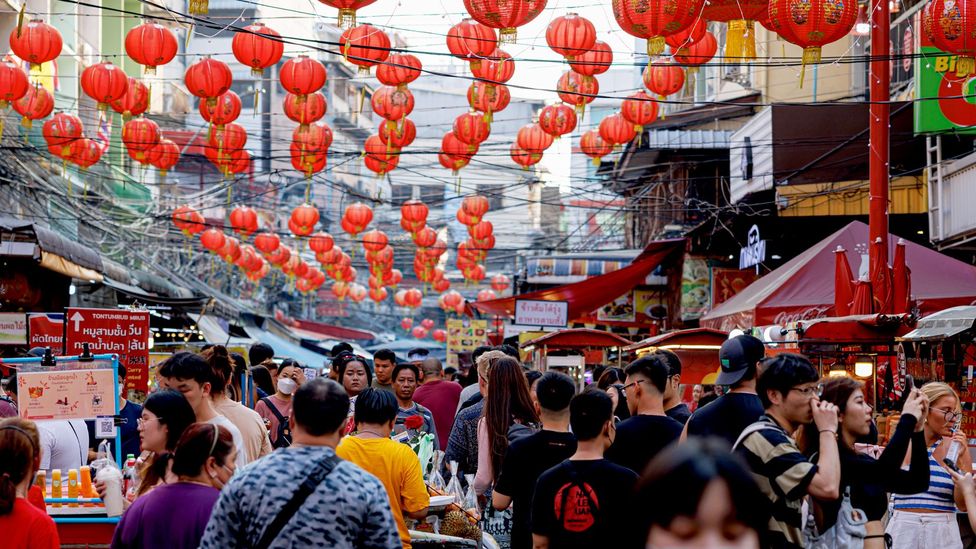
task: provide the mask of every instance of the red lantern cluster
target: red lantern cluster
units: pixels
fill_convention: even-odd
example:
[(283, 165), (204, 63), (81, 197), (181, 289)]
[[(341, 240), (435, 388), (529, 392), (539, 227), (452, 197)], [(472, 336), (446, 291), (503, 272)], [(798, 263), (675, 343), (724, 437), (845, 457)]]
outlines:
[(465, 7), (470, 16), (484, 25), (499, 30), (499, 42), (504, 43), (515, 43), (517, 32), (516, 28), (525, 25), (537, 17), (545, 8), (547, 0), (464, 0)]
[(176, 38), (170, 30), (163, 26), (156, 23), (146, 22), (130, 29), (126, 35), (124, 44), (127, 55), (135, 62), (144, 66), (146, 74), (155, 74), (156, 67), (164, 65), (173, 60), (178, 50), (178, 44)]
[(389, 37), (381, 30), (368, 24), (364, 24), (345, 29), (340, 38), (340, 49), (345, 60), (359, 67), (359, 72), (363, 74), (369, 74), (371, 67), (383, 62), (389, 57), (391, 44)]
[(226, 63), (212, 58), (207, 57), (189, 66), (184, 75), (184, 82), (189, 92), (194, 95), (207, 101), (212, 107), (216, 102), (216, 98), (229, 90), (233, 80), (231, 71)]
[(666, 37), (680, 32), (693, 24), (700, 16), (705, 0), (675, 0), (668, 2), (636, 2), (632, 0), (612, 0), (613, 15), (621, 29), (635, 37), (647, 40), (647, 52), (649, 56), (655, 56), (664, 52), (665, 41)]
[(284, 45), (279, 33), (259, 22), (247, 26), (235, 33), (232, 42), (232, 48), (234, 55), (238, 62), (252, 69), (252, 75), (261, 76), (264, 70), (278, 63), (283, 55)]
[(547, 43), (551, 49), (565, 58), (569, 61), (573, 61), (576, 57), (590, 51), (596, 43), (596, 31), (594, 25), (588, 20), (574, 13), (554, 18), (547, 27), (546, 36)]
[(495, 241), (492, 222), (483, 219), (490, 206), (488, 199), (480, 195), (473, 195), (464, 198), (457, 213), (457, 220), (468, 227), (469, 239), (458, 244), (456, 265), (467, 282), (479, 282), (485, 278), (485, 268), (481, 263), (486, 259), (488, 251), (494, 247)]
[[(803, 48), (802, 62), (804, 66), (809, 63), (818, 63), (821, 58), (821, 47), (847, 36), (855, 24), (859, 8), (857, 2), (837, 2), (829, 0), (771, 0), (768, 6), (769, 28), (778, 34), (784, 40)], [(976, 39), (971, 41), (976, 46)]]
[[(182, 232), (185, 237), (189, 238), (204, 231), (205, 229), (205, 221), (202, 215), (196, 210), (185, 204), (176, 208), (173, 212), (171, 217), (174, 225)], [(218, 234), (223, 235), (218, 230)]]

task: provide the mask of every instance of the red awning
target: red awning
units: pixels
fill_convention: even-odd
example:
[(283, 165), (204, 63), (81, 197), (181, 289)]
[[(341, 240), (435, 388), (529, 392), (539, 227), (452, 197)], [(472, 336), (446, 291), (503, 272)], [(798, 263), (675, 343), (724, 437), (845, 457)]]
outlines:
[(641, 284), (648, 275), (659, 265), (667, 260), (680, 258), (685, 248), (686, 239), (671, 239), (651, 242), (637, 258), (628, 266), (613, 272), (589, 278), (580, 282), (494, 300), (476, 302), (468, 304), (483, 313), (500, 316), (514, 316), (516, 300), (564, 301), (568, 303), (568, 319), (572, 321), (612, 301)]
[(622, 336), (601, 330), (580, 328), (560, 330), (549, 333), (521, 344), (522, 348), (545, 345), (551, 349), (570, 349), (593, 348), (623, 347), (633, 343)]
[[(834, 285), (835, 259), (832, 252), (839, 246), (849, 251), (864, 247), (869, 239), (868, 225), (856, 220), (810, 248), (788, 262), (754, 282), (732, 298), (716, 307), (701, 319), (702, 326), (726, 330), (767, 325), (783, 325), (802, 320), (810, 320), (834, 315)], [(923, 316), (950, 307), (976, 303), (976, 267), (965, 263), (913, 242), (907, 242), (905, 253), (907, 266), (911, 269), (912, 293)], [(889, 258), (899, 237), (889, 234)]]
[(316, 333), (326, 337), (342, 340), (373, 340), (377, 336), (373, 333), (368, 331), (332, 325), (316, 321), (297, 319), (298, 327), (309, 332)]

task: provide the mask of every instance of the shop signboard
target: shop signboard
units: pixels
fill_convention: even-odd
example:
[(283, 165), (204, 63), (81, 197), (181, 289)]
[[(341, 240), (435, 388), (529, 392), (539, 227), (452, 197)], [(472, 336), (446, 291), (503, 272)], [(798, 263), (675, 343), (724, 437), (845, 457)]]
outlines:
[(28, 347), (32, 348), (39, 347), (50, 347), (55, 356), (61, 354), (63, 348), (64, 334), (64, 317), (63, 313), (27, 313)]
[(150, 336), (148, 311), (138, 311), (107, 309), (67, 308), (65, 315), (66, 331), (65, 355), (80, 355), (83, 351), (83, 344), (88, 343), (92, 354), (118, 354), (120, 367), (126, 367), (126, 389), (147, 392), (149, 375), (149, 354), (148, 341)]
[(447, 366), (458, 367), (458, 352), (472, 351), (478, 347), (487, 344), (488, 325), (486, 320), (471, 320), (466, 322), (462, 319), (450, 319), (446, 321), (447, 335)]
[(116, 381), (111, 361), (97, 360), (90, 363), (74, 362), (75, 368), (80, 368), (83, 364), (86, 369), (53, 369), (45, 370), (22, 367), (17, 377), (18, 391), (18, 410), (22, 418), (33, 420), (93, 419), (102, 416), (113, 416), (116, 412)]
[(8, 344), (19, 345), (25, 344), (27, 340), (27, 329), (25, 317), (23, 313), (0, 313), (0, 345)]
[(712, 298), (711, 307), (715, 307), (731, 298), (748, 286), (758, 278), (754, 271), (728, 268), (717, 268), (712, 268)]
[(711, 292), (710, 287), (710, 274), (707, 259), (686, 256), (683, 265), (681, 292), (681, 319), (685, 321), (697, 319), (704, 315), (710, 307)]
[(752, 225), (747, 234), (747, 245), (740, 250), (739, 269), (745, 269), (751, 267), (755, 267), (758, 275), (759, 266), (766, 258), (766, 242), (761, 239), (759, 229), (757, 225)]
[(552, 327), (566, 327), (568, 322), (568, 301), (524, 300), (517, 299), (515, 309), (515, 324), (525, 326)]
[(925, 33), (918, 33), (921, 45), (919, 53), (915, 60), (915, 71), (918, 76), (915, 80), (914, 123), (915, 134), (947, 132), (971, 134), (976, 133), (976, 104), (973, 100), (973, 96), (976, 92), (976, 75), (960, 76), (956, 75), (956, 66), (957, 56), (946, 53), (936, 48), (927, 37)]

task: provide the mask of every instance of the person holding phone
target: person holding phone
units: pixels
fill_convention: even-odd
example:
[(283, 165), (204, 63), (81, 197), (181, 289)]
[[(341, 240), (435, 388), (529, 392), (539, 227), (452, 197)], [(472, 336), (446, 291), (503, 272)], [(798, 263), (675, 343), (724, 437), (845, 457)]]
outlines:
[(924, 421), (925, 442), (928, 454), (929, 472), (929, 483), (926, 491), (910, 495), (895, 495), (892, 499), (894, 509), (885, 532), (892, 536), (894, 549), (922, 547), (937, 547), (941, 549), (959, 549), (963, 548), (959, 528), (955, 516), (957, 507), (964, 512), (967, 508), (963, 487), (954, 484), (950, 468), (946, 467), (945, 458), (954, 442), (960, 444), (957, 460), (948, 462), (963, 473), (972, 472), (972, 461), (968, 448), (968, 440), (965, 432), (957, 427), (961, 414), (960, 399), (952, 387), (943, 382), (929, 382), (919, 389), (928, 401), (928, 408)]

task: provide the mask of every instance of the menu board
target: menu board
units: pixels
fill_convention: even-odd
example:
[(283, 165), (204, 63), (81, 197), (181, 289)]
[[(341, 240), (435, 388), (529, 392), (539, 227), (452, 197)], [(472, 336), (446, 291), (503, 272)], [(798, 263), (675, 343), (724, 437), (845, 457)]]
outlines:
[(487, 344), (487, 320), (470, 320), (466, 325), (463, 319), (450, 319), (446, 321), (447, 331), (447, 366), (458, 367), (458, 352), (472, 351), (478, 347)]
[(76, 369), (46, 369), (30, 367), (20, 367), (17, 378), (18, 390), (18, 412), (22, 418), (33, 420), (68, 419), (94, 419), (100, 416), (113, 416), (116, 412), (116, 378), (114, 369), (109, 361), (97, 361), (88, 363), (76, 363), (71, 367)]

